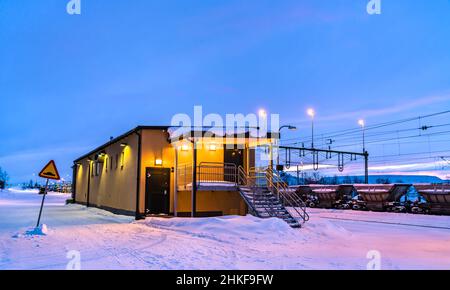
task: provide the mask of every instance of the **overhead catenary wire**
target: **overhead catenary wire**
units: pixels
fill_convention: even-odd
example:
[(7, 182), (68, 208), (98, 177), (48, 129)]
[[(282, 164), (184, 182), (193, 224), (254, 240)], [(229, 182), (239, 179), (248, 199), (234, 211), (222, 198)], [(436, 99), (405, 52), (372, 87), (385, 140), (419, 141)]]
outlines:
[[(450, 130), (446, 130), (435, 132), (435, 129), (449, 127), (450, 123), (446, 122), (437, 122), (429, 119), (432, 117), (441, 116), (450, 113), (450, 109), (441, 112), (393, 121), (375, 124), (365, 127), (366, 132), (366, 145), (375, 146), (383, 146), (383, 151), (386, 146), (396, 145), (399, 154), (394, 154), (370, 155), (371, 165), (409, 165), (413, 166), (418, 164), (412, 163), (412, 160), (406, 157), (414, 157), (413, 161), (424, 162), (424, 166), (430, 166), (426, 164), (442, 164), (441, 155), (450, 155), (450, 149), (444, 148), (432, 151), (431, 144), (449, 143), (450, 141), (446, 136), (450, 135)], [(361, 128), (348, 129), (335, 131), (324, 134), (317, 134), (317, 140), (322, 143), (316, 149), (329, 150), (327, 149), (340, 150), (336, 148), (348, 148), (362, 145), (362, 140), (360, 140)], [(292, 138), (280, 140), (283, 146), (303, 144), (307, 144), (312, 140), (305, 138)], [(334, 167), (338, 167), (341, 162), (335, 164), (330, 159), (336, 158), (336, 155), (332, 156), (320, 154), (320, 165), (328, 165)], [(419, 144), (428, 144), (428, 146), (422, 146), (425, 152), (410, 152), (404, 153), (405, 150), (404, 145), (417, 145)], [(354, 158), (350, 157), (343, 161), (343, 165), (350, 164), (355, 161), (362, 161), (362, 158)], [(301, 164), (305, 165), (311, 160), (288, 160), (291, 165), (302, 163)], [(401, 125), (418, 120), (418, 125), (406, 128)], [(389, 130), (376, 130), (392, 126), (400, 126), (402, 127)], [(419, 132), (416, 134), (402, 134), (409, 132)], [(355, 140), (355, 142), (343, 142)], [(289, 141), (298, 141), (294, 142), (289, 143)]]
[[(447, 114), (450, 114), (450, 109), (445, 111), (439, 112), (421, 116), (414, 117), (393, 121), (381, 123), (370, 125), (365, 127), (365, 130), (368, 131), (385, 127), (406, 123), (419, 120), (422, 121), (428, 118), (439, 116)], [(320, 134), (317, 136), (322, 136), (322, 139), (326, 139), (352, 134), (361, 134), (361, 128), (352, 128), (350, 129), (338, 130), (336, 131)], [(311, 141), (311, 138), (307, 139), (301, 137), (292, 138), (285, 139), (282, 141), (294, 141), (307, 142)]]

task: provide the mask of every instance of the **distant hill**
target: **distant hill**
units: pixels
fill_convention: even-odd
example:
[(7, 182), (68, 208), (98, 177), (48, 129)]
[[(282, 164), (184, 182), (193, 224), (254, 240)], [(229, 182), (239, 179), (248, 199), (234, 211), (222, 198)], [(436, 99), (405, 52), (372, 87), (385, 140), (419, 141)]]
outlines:
[[(388, 181), (390, 183), (434, 183), (438, 184), (445, 183), (450, 183), (450, 180), (443, 180), (438, 177), (434, 176), (405, 175), (373, 175), (369, 177), (369, 183), (371, 184), (384, 183)], [(350, 183), (362, 183), (364, 180), (364, 176), (338, 176), (337, 179), (337, 183), (341, 184), (346, 183), (350, 180), (353, 181)], [(293, 185), (297, 183), (297, 178), (289, 174), (287, 177), (289, 184)], [(335, 181), (335, 177), (323, 177), (324, 183), (332, 183)], [(358, 180), (360, 182), (354, 182)]]
[(374, 176), (369, 176), (369, 183), (377, 183), (377, 180), (382, 179), (388, 179), (393, 183), (437, 183), (437, 184), (449, 182), (448, 180), (443, 180), (440, 178), (435, 176), (431, 176), (409, 175), (376, 175)]

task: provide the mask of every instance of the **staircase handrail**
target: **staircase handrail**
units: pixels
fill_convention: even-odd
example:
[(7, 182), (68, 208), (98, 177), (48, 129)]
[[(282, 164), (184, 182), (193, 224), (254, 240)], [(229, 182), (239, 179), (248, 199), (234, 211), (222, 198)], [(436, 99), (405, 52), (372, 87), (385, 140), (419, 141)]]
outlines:
[[(251, 204), (246, 198), (246, 200), (253, 211), (258, 217), (259, 215), (256, 209), (255, 201), (261, 201), (260, 191), (262, 190), (262, 187), (259, 187), (257, 183), (257, 175), (251, 176), (250, 172), (256, 173), (257, 169), (251, 167), (247, 173), (243, 166), (238, 166), (238, 187), (243, 186), (251, 189), (253, 193), (253, 200)], [(263, 202), (260, 205), (266, 214), (267, 213), (270, 217), (277, 217), (273, 208), (269, 207)]]
[(266, 170), (266, 180), (267, 184), (270, 189), (275, 189), (276, 192), (272, 192), (275, 194), (285, 203), (289, 205), (303, 221), (303, 224), (309, 220), (309, 216), (306, 210), (306, 205), (300, 197), (294, 191), (290, 190), (288, 185), (278, 176), (275, 175), (272, 168), (268, 167)]

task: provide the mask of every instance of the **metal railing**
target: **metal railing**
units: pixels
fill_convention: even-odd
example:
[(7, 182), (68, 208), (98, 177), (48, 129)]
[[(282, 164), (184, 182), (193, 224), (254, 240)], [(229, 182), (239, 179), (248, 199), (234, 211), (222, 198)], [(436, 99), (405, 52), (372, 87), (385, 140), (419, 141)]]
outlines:
[(250, 201), (244, 194), (243, 196), (247, 204), (252, 212), (257, 216), (261, 217), (261, 215), (256, 209), (257, 207), (269, 216), (272, 217), (277, 217), (276, 210), (272, 202), (264, 202), (271, 197), (264, 193), (264, 189), (268, 190), (264, 181), (264, 172), (259, 168), (250, 168), (247, 173), (242, 166), (238, 166), (238, 185), (245, 187), (252, 192), (252, 198)]
[(237, 166), (232, 163), (205, 162), (201, 162), (197, 168), (197, 182), (202, 183), (231, 183), (237, 185), (238, 180), (237, 177)]
[[(197, 180), (197, 185), (227, 184), (228, 185), (230, 184), (237, 185), (238, 182), (237, 167), (235, 164), (229, 163), (205, 162), (201, 162), (196, 168)], [(177, 184), (178, 188), (187, 190), (192, 186), (193, 172), (192, 163), (185, 163), (187, 164), (182, 164), (177, 167)]]
[(282, 202), (284, 206), (292, 208), (297, 216), (301, 218), (305, 222), (309, 220), (309, 216), (306, 210), (306, 205), (300, 197), (294, 191), (290, 190), (288, 185), (277, 175), (274, 172), (272, 168), (268, 167), (266, 170), (266, 177), (267, 187), (272, 190), (272, 193), (278, 196), (278, 197)]

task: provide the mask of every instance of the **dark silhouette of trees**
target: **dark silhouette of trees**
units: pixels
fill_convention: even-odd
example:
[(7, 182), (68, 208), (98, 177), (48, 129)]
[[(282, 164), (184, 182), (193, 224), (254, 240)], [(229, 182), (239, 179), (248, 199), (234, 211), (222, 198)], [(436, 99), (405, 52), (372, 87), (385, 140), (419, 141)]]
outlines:
[(9, 181), (9, 177), (6, 171), (4, 171), (0, 166), (0, 189), (4, 189), (5, 188), (8, 181)]

